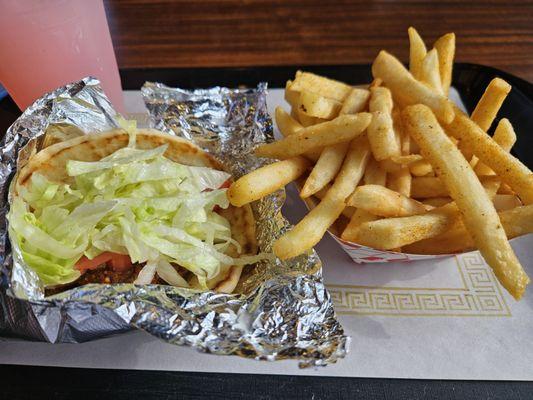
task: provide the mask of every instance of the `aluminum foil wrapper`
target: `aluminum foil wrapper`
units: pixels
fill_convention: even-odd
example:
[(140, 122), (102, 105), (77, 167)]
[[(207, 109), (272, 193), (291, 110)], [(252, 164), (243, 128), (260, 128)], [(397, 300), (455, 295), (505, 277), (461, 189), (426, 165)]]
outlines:
[[(322, 281), (320, 260), (314, 252), (286, 262), (266, 261), (246, 267), (235, 294), (202, 292), (162, 285), (86, 285), (46, 298), (38, 277), (23, 262), (18, 249), (10, 246), (5, 218), (9, 205), (9, 184), (14, 174), (32, 154), (49, 144), (78, 135), (102, 132), (118, 126), (115, 112), (94, 77), (85, 79), (55, 90), (35, 102), (10, 128), (0, 145), (0, 188), (4, 200), (0, 209), (0, 334), (44, 341), (77, 343), (133, 329), (141, 329), (170, 343), (190, 345), (204, 352), (268, 360), (297, 359), (302, 367), (331, 364), (346, 354), (349, 340), (335, 316), (331, 298)], [(168, 88), (162, 85), (148, 83), (141, 89), (154, 127), (168, 133), (188, 138), (220, 159), (235, 178), (261, 165), (251, 152), (255, 145), (273, 139), (271, 121), (266, 108), (266, 85), (260, 84), (257, 89), (235, 90), (223, 88), (189, 91)], [(280, 213), (285, 193), (281, 191), (253, 205), (261, 251), (270, 251), (273, 241), (290, 226)]]

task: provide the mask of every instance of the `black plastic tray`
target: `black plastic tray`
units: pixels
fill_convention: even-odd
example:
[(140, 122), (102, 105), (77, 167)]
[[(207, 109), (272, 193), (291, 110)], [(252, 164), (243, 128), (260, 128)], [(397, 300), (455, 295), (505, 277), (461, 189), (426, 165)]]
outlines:
[[(488, 399), (493, 398), (518, 399), (533, 398), (533, 382), (480, 382), (458, 381), (344, 378), (330, 377), (306, 377), (234, 374), (213, 374), (189, 372), (120, 371), (12, 366), (0, 366), (1, 381), (10, 383), (2, 386), (2, 392), (5, 398), (100, 398), (127, 399), (140, 397), (148, 399), (165, 398), (223, 398), (270, 399), (286, 398), (409, 399), (434, 398)], [(370, 65), (355, 65), (349, 66), (255, 67), (249, 68), (142, 69), (120, 71), (124, 90), (138, 90), (145, 81), (155, 81), (182, 88), (202, 88), (214, 86), (253, 86), (266, 80), (272, 88), (284, 87), (286, 80), (292, 78), (297, 69), (311, 71), (352, 84), (364, 84), (371, 80)], [(454, 66), (453, 85), (459, 92), (468, 110), (472, 111), (491, 79), (501, 77), (510, 83), (513, 87), (497, 118), (506, 117), (511, 121), (519, 138), (512, 152), (533, 169), (533, 118), (533, 84), (496, 69), (479, 65), (459, 63)], [(0, 102), (0, 135), (21, 113), (11, 99), (6, 98)], [(228, 357), (228, 371), (231, 371), (231, 361)], [(266, 373), (269, 365), (264, 363)]]

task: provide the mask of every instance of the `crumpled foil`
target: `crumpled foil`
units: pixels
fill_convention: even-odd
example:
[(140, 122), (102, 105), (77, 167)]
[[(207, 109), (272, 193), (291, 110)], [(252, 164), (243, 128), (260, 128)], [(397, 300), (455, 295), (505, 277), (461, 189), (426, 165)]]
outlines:
[[(137, 286), (132, 284), (107, 285), (93, 284), (75, 288), (51, 297), (46, 297), (35, 273), (24, 264), (17, 248), (11, 248), (7, 233), (6, 216), (8, 210), (9, 184), (14, 174), (32, 154), (49, 144), (78, 135), (100, 132), (117, 127), (116, 114), (95, 78), (86, 78), (78, 82), (64, 86), (36, 101), (10, 128), (0, 144), (0, 189), (4, 200), (0, 208), (0, 334), (56, 343), (61, 342), (78, 343), (133, 329), (141, 329), (170, 343), (190, 345), (204, 352), (268, 360), (298, 359), (301, 367), (325, 365), (345, 356), (349, 340), (335, 316), (331, 298), (322, 281), (320, 260), (314, 252), (286, 262), (266, 261), (246, 267), (236, 294), (202, 292), (162, 285)], [(219, 158), (236, 178), (262, 164), (250, 152), (256, 144), (272, 140), (272, 125), (266, 109), (266, 84), (260, 84), (257, 89), (235, 90), (223, 88), (189, 91), (168, 88), (162, 85), (146, 83), (142, 91), (155, 128), (190, 139)], [(253, 205), (261, 251), (269, 251), (274, 240), (290, 226), (280, 213), (285, 193), (281, 191)]]

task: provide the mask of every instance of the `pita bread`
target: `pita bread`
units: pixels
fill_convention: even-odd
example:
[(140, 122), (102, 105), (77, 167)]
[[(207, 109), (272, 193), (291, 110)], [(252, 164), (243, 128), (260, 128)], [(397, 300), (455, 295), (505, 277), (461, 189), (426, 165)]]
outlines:
[[(67, 174), (66, 165), (69, 160), (90, 161), (97, 161), (128, 145), (129, 136), (126, 131), (118, 129), (103, 133), (86, 135), (55, 144), (45, 148), (31, 157), (26, 165), (20, 170), (15, 182), (15, 197), (19, 192), (21, 187), (28, 185), (33, 173), (38, 173), (55, 182), (62, 183), (72, 183), (73, 179)], [(156, 130), (148, 129), (138, 129), (136, 136), (136, 149), (151, 149), (165, 144), (169, 145), (164, 156), (171, 160), (185, 165), (209, 167), (220, 170), (224, 170), (222, 166), (215, 158), (187, 140), (166, 134)], [(256, 254), (257, 246), (254, 220), (252, 211), (249, 205), (238, 208), (231, 206), (220, 213), (230, 222), (233, 239), (241, 245), (243, 254)], [(219, 275), (208, 282), (208, 287), (221, 292), (230, 293), (234, 290), (238, 282), (242, 271), (242, 267), (234, 266), (225, 266)], [(236, 248), (232, 245), (229, 255), (237, 256)], [(190, 283), (194, 286), (194, 278)]]

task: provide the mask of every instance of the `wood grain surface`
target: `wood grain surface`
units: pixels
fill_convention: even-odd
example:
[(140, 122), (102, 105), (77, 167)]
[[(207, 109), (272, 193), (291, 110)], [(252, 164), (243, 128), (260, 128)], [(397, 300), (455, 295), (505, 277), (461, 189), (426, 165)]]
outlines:
[(400, 1), (388, 0), (363, 1), (217, 0), (195, 1), (173, 0), (104, 0), (120, 68), (294, 65), (332, 65), (370, 63), (381, 48), (387, 49), (405, 61), (408, 53), (406, 29), (411, 25), (415, 26), (430, 45), (440, 34), (452, 31), (457, 35), (457, 60), (494, 66), (533, 82), (533, 1)]

